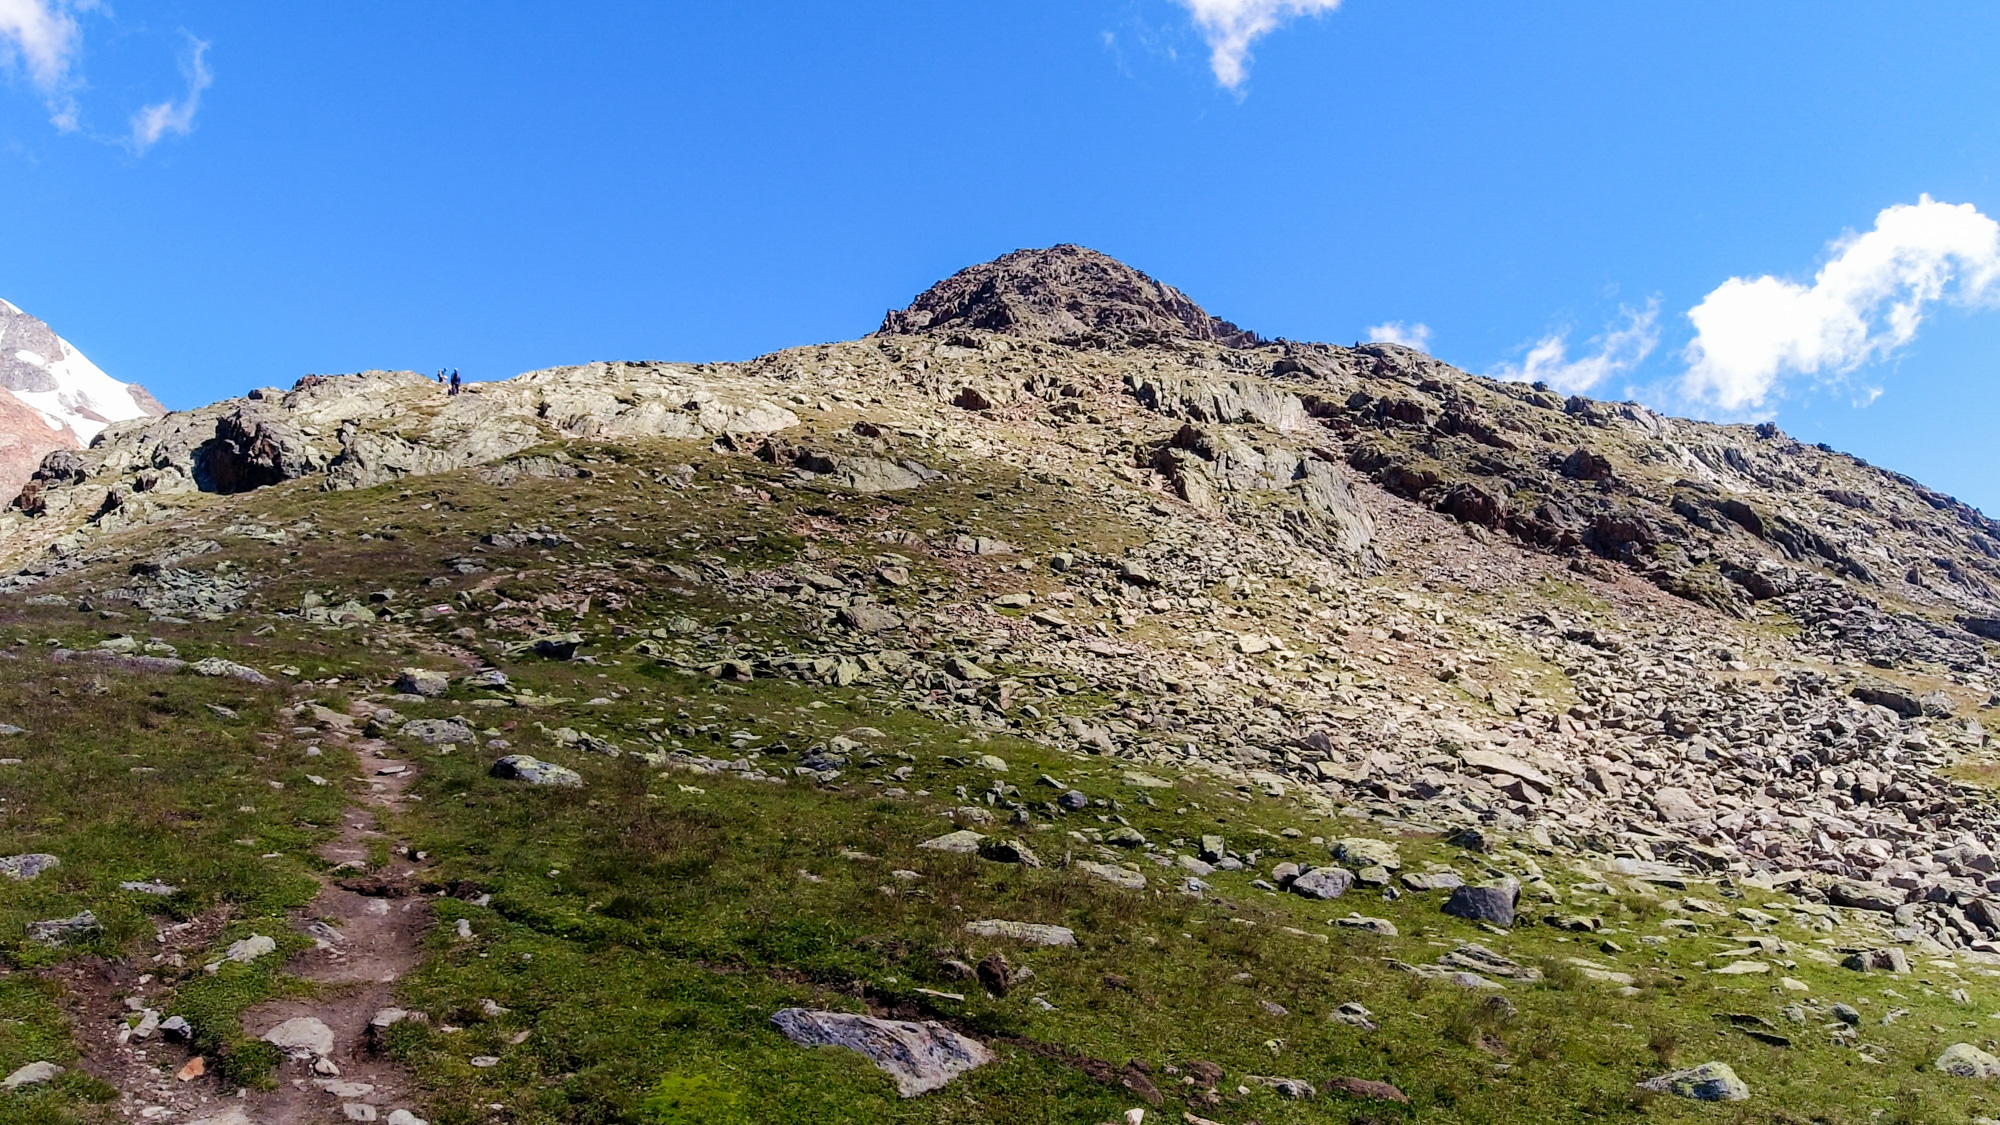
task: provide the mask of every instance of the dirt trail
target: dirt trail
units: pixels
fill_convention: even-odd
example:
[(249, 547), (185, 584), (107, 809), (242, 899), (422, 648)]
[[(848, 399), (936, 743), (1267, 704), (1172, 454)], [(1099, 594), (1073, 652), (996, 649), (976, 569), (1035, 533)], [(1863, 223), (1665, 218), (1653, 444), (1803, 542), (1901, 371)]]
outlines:
[[(336, 866), (327, 885), (294, 923), (318, 943), (286, 966), (293, 975), (328, 986), (322, 995), (311, 1000), (269, 1002), (244, 1012), (244, 1030), (255, 1037), (294, 1017), (316, 1018), (333, 1032), (334, 1050), (319, 1059), (292, 1059), (281, 1066), (277, 1090), (249, 1095), (244, 1104), (250, 1122), (273, 1123), (368, 1120), (367, 1111), (346, 1106), (369, 1106), (381, 1120), (397, 1109), (413, 1110), (407, 1075), (371, 1050), (369, 1024), (376, 1014), (392, 1007), (395, 984), (420, 961), (419, 939), (432, 920), (428, 904), (416, 891), (415, 868), (402, 844), (388, 839), (380, 829), (375, 810), (400, 811), (414, 767), (383, 740), (355, 737), (351, 725), (329, 722), (325, 740), (350, 746), (369, 791), (345, 815), (338, 837), (321, 847), (320, 854)], [(388, 863), (370, 873), (371, 857), (387, 845)]]
[[(157, 954), (138, 963), (89, 957), (62, 963), (50, 973), (63, 983), (85, 1069), (120, 1091), (114, 1112), (125, 1120), (212, 1125), (308, 1125), (374, 1120), (388, 1122), (398, 1109), (411, 1115), (394, 1119), (398, 1125), (420, 1120), (407, 1074), (370, 1050), (369, 1022), (392, 1005), (395, 984), (421, 960), (419, 941), (432, 919), (406, 848), (384, 836), (376, 812), (400, 810), (415, 768), (383, 740), (360, 737), (353, 717), (312, 708), (322, 742), (352, 749), (365, 792), (345, 811), (339, 834), (318, 850), (334, 866), (316, 899), (293, 915), (293, 927), (315, 940), (315, 946), (287, 963), (286, 973), (322, 985), (322, 995), (310, 1000), (266, 1002), (243, 1013), (244, 1032), (257, 1037), (294, 1016), (320, 1020), (333, 1034), (333, 1047), (324, 1057), (286, 1060), (278, 1070), (276, 1089), (243, 1093), (221, 1086), (183, 1046), (161, 1034), (138, 1038), (125, 1030), (129, 1013), (152, 1006), (156, 970), (182, 968), (210, 955), (228, 919), (223, 913), (159, 927)], [(371, 871), (371, 857), (385, 850), (389, 862)], [(372, 708), (355, 704), (357, 715)]]

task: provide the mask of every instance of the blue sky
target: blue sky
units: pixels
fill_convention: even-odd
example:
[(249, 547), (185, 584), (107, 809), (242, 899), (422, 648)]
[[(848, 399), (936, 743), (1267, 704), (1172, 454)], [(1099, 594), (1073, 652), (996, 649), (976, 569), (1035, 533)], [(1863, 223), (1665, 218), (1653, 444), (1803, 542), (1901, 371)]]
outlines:
[(1473, 372), (1538, 375), (1713, 418), (1773, 418), (1790, 433), (1850, 450), (2000, 513), (2000, 395), (2000, 165), (2000, 9), (1988, 4), (1464, 4), (1310, 0), (1017, 0), (1011, 3), (275, 4), (0, 0), (0, 40), (12, 48), (0, 102), (0, 187), (8, 215), (0, 294), (49, 321), (104, 368), (180, 408), (317, 371), (454, 366), (479, 379), (592, 358), (730, 359), (862, 333), (941, 275), (1016, 248), (1073, 240), (1121, 257), (1263, 334), (1345, 343), (1425, 326), (1428, 350)]

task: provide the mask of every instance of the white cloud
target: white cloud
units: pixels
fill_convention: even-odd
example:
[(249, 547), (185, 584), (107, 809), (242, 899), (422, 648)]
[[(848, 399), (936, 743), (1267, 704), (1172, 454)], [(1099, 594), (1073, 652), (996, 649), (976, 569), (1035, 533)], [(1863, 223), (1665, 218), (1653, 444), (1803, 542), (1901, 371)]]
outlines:
[(1421, 350), (1426, 348), (1432, 333), (1427, 325), (1420, 323), (1411, 324), (1399, 321), (1391, 321), (1366, 328), (1366, 341), (1373, 342), (1397, 344)]
[(91, 0), (0, 0), (0, 59), (11, 69), (21, 70), (43, 98), (58, 129), (67, 132), (77, 128), (77, 107), (70, 94), (72, 65), (80, 45), (80, 30), (73, 13), (93, 7)]
[(1679, 384), (1683, 395), (1731, 411), (1760, 407), (1787, 374), (1840, 376), (1913, 340), (1927, 306), (1950, 297), (1968, 305), (2000, 298), (2000, 225), (1969, 204), (1949, 205), (1922, 195), (1918, 203), (1893, 205), (1879, 213), (1873, 231), (1844, 237), (1832, 245), (1832, 257), (1808, 285), (1769, 276), (1728, 279), (1688, 313), (1697, 334), (1683, 355), (1689, 365)]
[(186, 136), (191, 130), (194, 117), (199, 108), (201, 93), (212, 84), (212, 76), (205, 63), (206, 42), (191, 37), (190, 53), (181, 66), (188, 85), (185, 97), (178, 102), (168, 101), (144, 107), (132, 116), (131, 145), (136, 152), (143, 152), (168, 132)]
[(1658, 346), (1657, 301), (1652, 301), (1644, 309), (1622, 308), (1620, 322), (1589, 342), (1590, 351), (1573, 359), (1568, 356), (1568, 332), (1550, 334), (1534, 344), (1520, 364), (1504, 364), (1490, 374), (1495, 378), (1523, 382), (1542, 382), (1563, 393), (1586, 392), (1609, 378), (1635, 368)]
[(1286, 20), (1303, 15), (1315, 15), (1335, 10), (1342, 0), (1175, 0), (1192, 14), (1193, 22), (1211, 48), (1211, 66), (1219, 85), (1232, 90), (1239, 88), (1246, 78), (1250, 47), (1253, 41), (1276, 29)]

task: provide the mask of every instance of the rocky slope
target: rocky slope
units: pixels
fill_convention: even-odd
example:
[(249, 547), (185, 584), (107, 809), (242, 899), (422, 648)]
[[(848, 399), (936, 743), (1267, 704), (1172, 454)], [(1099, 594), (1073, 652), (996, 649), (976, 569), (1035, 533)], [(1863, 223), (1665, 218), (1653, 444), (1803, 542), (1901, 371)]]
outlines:
[[(985, 769), (949, 743), (1009, 739), (1129, 787), (1089, 831), (1063, 827), (1094, 795), (1001, 782), (942, 811), (962, 827), (1055, 832), (1114, 883), (1155, 864), (1204, 879), (1224, 866), (1303, 895), (1335, 878), (1303, 858), (1148, 838), (1132, 827), (1203, 786), (1354, 832), (1456, 848), (1518, 882), (1524, 910), (1565, 934), (1597, 930), (1629, 895), (1681, 895), (1643, 908), (1694, 935), (1742, 911), (1714, 902), (1758, 894), (1757, 941), (1786, 909), (1828, 946), (1768, 946), (1744, 973), (1917, 959), (1971, 975), (2000, 968), (2000, 812), (1984, 791), (2000, 612), (2000, 529), (1978, 512), (1903, 477), (1764, 427), (1711, 425), (1474, 377), (1408, 348), (1262, 342), (1125, 266), (1073, 246), (1018, 253), (949, 278), (864, 340), (788, 350), (740, 364), (609, 363), (536, 372), (450, 398), (409, 372), (317, 378), (190, 412), (111, 426), (87, 448), (48, 455), (0, 526), (20, 612), (216, 623), (238, 638), (298, 634), (298, 651), (402, 645), (496, 665), (590, 654), (727, 693), (798, 688), (875, 715), (868, 727), (918, 723), (951, 769)], [(589, 708), (481, 736), (558, 761), (580, 782), (608, 757), (755, 785), (861, 777), (902, 801), (912, 771), (865, 749), (866, 735), (766, 737), (707, 722), (682, 711), (634, 714), (622, 732)], [(1346, 841), (1319, 858), (1388, 902), (1450, 885)], [(392, 674), (352, 664), (313, 671), (271, 665), (303, 691), (390, 690)], [(422, 605), (377, 585), (390, 567), (426, 572)], [(551, 709), (572, 701), (522, 690), (510, 706)]]
[(140, 418), (159, 418), (165, 409), (140, 385), (121, 383), (105, 374), (45, 323), (5, 301), (0, 301), (0, 489), (11, 491), (25, 482), (46, 454), (54, 450), (79, 448), (90, 441), (109, 423)]

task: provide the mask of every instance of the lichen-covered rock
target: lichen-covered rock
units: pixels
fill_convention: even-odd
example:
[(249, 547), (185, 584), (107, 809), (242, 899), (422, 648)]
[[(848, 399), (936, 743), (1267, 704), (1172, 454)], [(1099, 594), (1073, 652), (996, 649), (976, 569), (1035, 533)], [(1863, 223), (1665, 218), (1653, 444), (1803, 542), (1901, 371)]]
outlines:
[(2000, 1078), (2000, 1058), (1969, 1044), (1961, 1042), (1948, 1047), (1935, 1062), (1934, 1067), (1938, 1071), (1959, 1077), (1989, 1079)]
[(960, 1075), (995, 1060), (995, 1054), (983, 1044), (933, 1021), (917, 1022), (889, 1020), (854, 1014), (791, 1008), (774, 1013), (770, 1022), (788, 1039), (803, 1046), (832, 1046), (858, 1052), (892, 1077), (902, 1098), (914, 1097), (942, 1087)]
[(496, 761), (489, 771), (492, 777), (522, 781), (533, 785), (574, 788), (584, 786), (584, 779), (574, 770), (527, 755), (519, 754), (504, 756)]
[(1695, 1067), (1671, 1072), (1638, 1084), (1642, 1089), (1703, 1101), (1746, 1101), (1751, 1095), (1749, 1088), (1725, 1062), (1708, 1062)]

